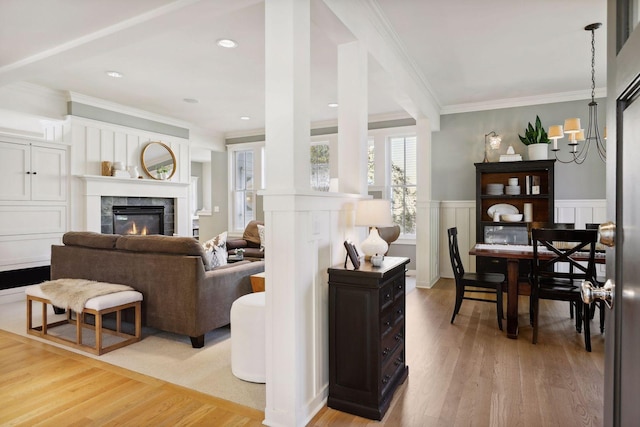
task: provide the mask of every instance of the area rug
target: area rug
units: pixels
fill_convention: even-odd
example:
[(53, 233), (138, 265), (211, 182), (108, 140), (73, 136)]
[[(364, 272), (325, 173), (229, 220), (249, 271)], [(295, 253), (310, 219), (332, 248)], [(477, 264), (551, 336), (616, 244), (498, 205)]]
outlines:
[[(198, 349), (192, 348), (189, 337), (169, 333), (149, 328), (143, 328), (141, 341), (100, 356), (94, 355), (59, 344), (44, 340), (26, 333), (26, 302), (15, 302), (0, 305), (0, 329), (66, 349), (104, 362), (230, 401), (260, 410), (265, 409), (265, 385), (246, 382), (234, 377), (231, 371), (231, 354), (230, 327), (225, 327), (212, 331), (205, 335), (205, 347)], [(63, 319), (63, 315), (55, 315), (50, 305), (48, 316), (50, 322)], [(38, 303), (34, 303), (34, 324), (40, 324)]]

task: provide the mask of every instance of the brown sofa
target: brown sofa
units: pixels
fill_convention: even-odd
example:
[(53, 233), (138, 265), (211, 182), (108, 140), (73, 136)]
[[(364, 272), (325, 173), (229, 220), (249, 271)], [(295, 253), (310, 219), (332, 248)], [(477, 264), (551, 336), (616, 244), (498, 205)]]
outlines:
[(63, 237), (63, 245), (53, 245), (51, 256), (51, 279), (68, 278), (79, 278), (123, 284), (131, 286), (143, 294), (143, 325), (178, 334), (189, 335), (194, 349), (204, 346), (204, 333), (230, 323), (230, 311), (232, 303), (241, 296), (252, 292), (249, 276), (264, 271), (264, 262), (243, 261), (206, 271), (204, 250), (197, 240), (188, 237), (120, 235), (104, 234), (89, 232), (68, 232)]
[(240, 248), (244, 249), (243, 259), (251, 261), (258, 261), (264, 259), (264, 251), (260, 251), (260, 239), (258, 229), (258, 225), (265, 225), (260, 221), (254, 220), (249, 222), (245, 228), (243, 235), (241, 239), (235, 239), (227, 240), (226, 245), (228, 252), (230, 256), (234, 255), (236, 249)]

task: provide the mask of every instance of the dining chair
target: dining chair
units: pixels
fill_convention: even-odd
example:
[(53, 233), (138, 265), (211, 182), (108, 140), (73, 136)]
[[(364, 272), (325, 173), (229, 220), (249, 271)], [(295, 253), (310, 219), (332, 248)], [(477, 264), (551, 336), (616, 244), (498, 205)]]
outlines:
[[(533, 257), (533, 279), (531, 297), (531, 305), (533, 313), (533, 335), (532, 342), (537, 344), (539, 323), (539, 300), (544, 299), (573, 302), (576, 307), (576, 331), (584, 330), (585, 349), (591, 352), (590, 331), (590, 305), (581, 301), (580, 287), (583, 280), (592, 280), (595, 274), (595, 245), (598, 233), (594, 230), (542, 229), (532, 229)], [(587, 256), (586, 264), (576, 261), (571, 257), (578, 252), (586, 252)], [(563, 264), (568, 265), (570, 269), (562, 268)]]
[[(503, 304), (502, 287), (505, 280), (505, 275), (498, 273), (471, 273), (465, 272), (461, 259), (458, 244), (456, 227), (448, 228), (448, 238), (449, 252), (456, 285), (456, 297), (454, 310), (450, 323), (453, 323), (455, 318), (459, 311), (463, 300), (470, 300), (486, 302), (490, 302), (497, 305), (497, 318), (499, 329), (503, 330), (502, 324), (503, 312)], [(485, 298), (479, 298), (472, 296), (481, 293), (488, 296)], [(495, 295), (495, 298), (491, 298), (490, 295)]]
[[(532, 231), (534, 228), (557, 229), (575, 229), (575, 223), (562, 223), (548, 222), (535, 221), (527, 223), (528, 230), (528, 234), (529, 242), (532, 243)], [(569, 303), (569, 308), (570, 318), (574, 320), (574, 312), (575, 302), (571, 301)], [(532, 264), (529, 269), (528, 277), (530, 283), (533, 279), (533, 269)], [(533, 327), (533, 310), (531, 306), (531, 299), (530, 302), (530, 322)]]

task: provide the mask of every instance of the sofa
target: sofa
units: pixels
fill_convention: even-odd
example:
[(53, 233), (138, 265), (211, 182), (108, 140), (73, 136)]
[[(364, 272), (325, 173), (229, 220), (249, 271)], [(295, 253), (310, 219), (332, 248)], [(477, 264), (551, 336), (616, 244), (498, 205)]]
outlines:
[(194, 348), (204, 347), (204, 334), (230, 323), (230, 311), (232, 303), (241, 296), (252, 292), (250, 276), (264, 271), (264, 262), (243, 261), (206, 270), (206, 254), (201, 244), (194, 238), (186, 237), (151, 235), (147, 236), (102, 234), (91, 232), (68, 232), (63, 235), (62, 245), (53, 245), (51, 252), (51, 279), (70, 278), (80, 278), (129, 285), (143, 294), (142, 321), (144, 325), (165, 331), (189, 336)]
[(243, 256), (245, 260), (254, 261), (264, 260), (264, 250), (261, 250), (261, 240), (258, 225), (263, 226), (264, 222), (253, 220), (246, 225), (242, 238), (238, 239), (233, 239), (227, 240), (226, 245), (228, 251), (228, 255), (231, 256), (235, 255), (235, 250), (241, 248), (245, 251)]

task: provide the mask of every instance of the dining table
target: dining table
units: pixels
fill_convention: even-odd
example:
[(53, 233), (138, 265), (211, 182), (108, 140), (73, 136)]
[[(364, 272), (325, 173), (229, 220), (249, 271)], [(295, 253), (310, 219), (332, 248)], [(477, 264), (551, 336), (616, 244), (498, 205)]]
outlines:
[[(470, 255), (506, 259), (507, 267), (507, 337), (513, 339), (517, 339), (518, 335), (518, 303), (519, 295), (526, 295), (530, 293), (525, 291), (527, 288), (530, 292), (530, 285), (527, 278), (519, 278), (519, 268), (520, 260), (533, 260), (533, 245), (518, 245), (477, 243), (469, 252)], [(572, 258), (578, 261), (588, 261), (588, 253), (577, 252)], [(596, 252), (595, 262), (603, 265), (606, 261), (604, 252)], [(545, 254), (538, 254), (544, 258)]]

